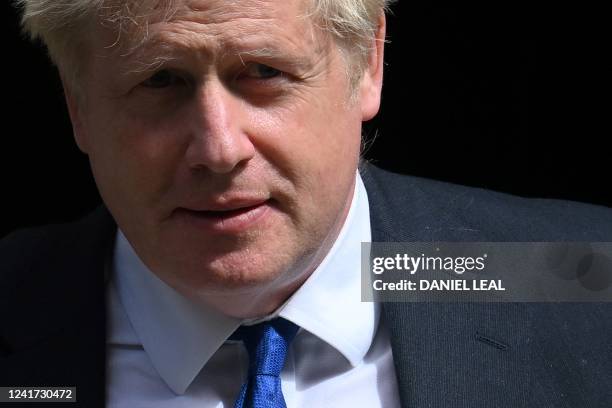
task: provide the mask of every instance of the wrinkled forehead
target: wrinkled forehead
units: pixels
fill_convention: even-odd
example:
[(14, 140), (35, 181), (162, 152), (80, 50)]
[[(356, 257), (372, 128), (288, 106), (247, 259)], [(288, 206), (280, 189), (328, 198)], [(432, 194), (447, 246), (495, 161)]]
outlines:
[(151, 1), (133, 0), (122, 1), (113, 0), (102, 9), (99, 16), (101, 33), (94, 33), (94, 45), (100, 51), (127, 56), (139, 53), (153, 47), (163, 48), (165, 45), (179, 43), (200, 43), (219, 48), (230, 53), (237, 43), (275, 41), (292, 43), (296, 47), (318, 43), (321, 38), (321, 30), (317, 30), (312, 18), (311, 0), (155, 0)]

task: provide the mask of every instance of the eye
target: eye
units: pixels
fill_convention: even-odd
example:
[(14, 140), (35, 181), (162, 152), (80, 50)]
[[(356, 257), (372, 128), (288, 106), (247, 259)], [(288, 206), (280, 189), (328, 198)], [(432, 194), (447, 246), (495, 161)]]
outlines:
[(154, 74), (146, 80), (141, 83), (142, 86), (149, 88), (157, 89), (161, 89), (176, 85), (180, 85), (186, 81), (184, 79), (168, 70), (160, 70)]
[(244, 76), (248, 78), (263, 79), (269, 79), (281, 76), (283, 75), (283, 72), (279, 70), (264, 64), (255, 63), (251, 64), (248, 64), (244, 70), (242, 71), (241, 76)]

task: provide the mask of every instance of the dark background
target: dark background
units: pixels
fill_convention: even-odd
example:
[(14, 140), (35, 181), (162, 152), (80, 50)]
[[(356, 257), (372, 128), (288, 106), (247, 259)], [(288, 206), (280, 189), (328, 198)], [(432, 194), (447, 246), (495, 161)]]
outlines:
[[(612, 206), (612, 195), (609, 184), (610, 137), (608, 88), (609, 76), (604, 59), (610, 52), (604, 32), (603, 10), (522, 5), (518, 3), (446, 6), (400, 1), (388, 19), (387, 66), (382, 111), (366, 128), (369, 140), (378, 135), (365, 156), (380, 166), (400, 172), (529, 196), (560, 198)], [(6, 1), (1, 4), (4, 44), (2, 69), (4, 103), (2, 107), (3, 133), (0, 139), (0, 170), (2, 189), (0, 237), (19, 227), (72, 220), (94, 208), (100, 201), (85, 157), (74, 144), (58, 77), (41, 47), (29, 44), (19, 33), (16, 13)]]

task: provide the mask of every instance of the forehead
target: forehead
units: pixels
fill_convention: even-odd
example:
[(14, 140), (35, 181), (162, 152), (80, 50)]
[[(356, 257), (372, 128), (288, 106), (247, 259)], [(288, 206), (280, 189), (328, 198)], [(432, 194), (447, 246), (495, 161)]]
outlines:
[(146, 7), (141, 2), (139, 7), (121, 7), (114, 13), (104, 19), (102, 25), (106, 35), (94, 35), (98, 48), (125, 56), (143, 53), (150, 49), (173, 51), (197, 48), (205, 52), (216, 53), (220, 52), (243, 51), (259, 53), (273, 53), (280, 45), (297, 51), (315, 48), (320, 38), (320, 30), (316, 29), (310, 14), (310, 0), (193, 0), (175, 1), (169, 0), (163, 4), (159, 3)]

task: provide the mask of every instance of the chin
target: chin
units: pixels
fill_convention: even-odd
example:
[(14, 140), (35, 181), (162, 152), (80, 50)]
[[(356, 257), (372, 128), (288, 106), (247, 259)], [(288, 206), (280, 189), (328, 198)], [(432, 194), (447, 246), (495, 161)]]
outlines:
[(282, 282), (292, 279), (295, 269), (295, 262), (291, 262), (294, 257), (288, 256), (286, 251), (280, 250), (275, 253), (259, 253), (247, 247), (242, 250), (224, 253), (205, 254), (200, 253), (186, 259), (178, 265), (173, 265), (163, 269), (167, 271), (180, 271), (160, 277), (172, 286), (179, 289), (182, 293), (189, 292), (193, 294), (208, 294), (261, 292), (267, 289), (282, 286)]

